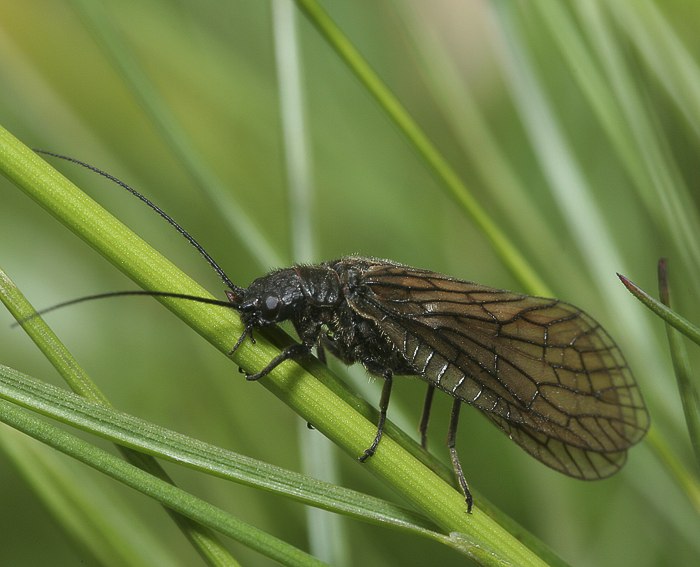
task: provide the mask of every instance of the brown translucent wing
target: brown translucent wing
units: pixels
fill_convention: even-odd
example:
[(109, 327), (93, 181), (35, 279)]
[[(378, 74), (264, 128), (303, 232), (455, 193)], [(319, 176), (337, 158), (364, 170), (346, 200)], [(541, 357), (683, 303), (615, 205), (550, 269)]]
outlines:
[(642, 438), (648, 427), (649, 419), (641, 394), (619, 348), (599, 324), (576, 307), (556, 300), (521, 295), (455, 279), (436, 273), (393, 264), (377, 262), (366, 270), (356, 294), (347, 300), (358, 313), (375, 321), (418, 374), (441, 390), (478, 408), (513, 440), (540, 461), (565, 474), (582, 479), (599, 479), (614, 473), (624, 464), (627, 449)]

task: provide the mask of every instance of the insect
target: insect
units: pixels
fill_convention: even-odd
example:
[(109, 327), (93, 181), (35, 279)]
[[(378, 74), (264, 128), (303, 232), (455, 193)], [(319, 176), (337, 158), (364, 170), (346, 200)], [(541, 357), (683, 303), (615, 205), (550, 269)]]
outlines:
[(433, 390), (441, 390), (454, 398), (447, 442), (458, 481), (471, 508), (472, 500), (455, 447), (457, 423), (462, 402), (478, 408), (516, 443), (543, 463), (567, 475), (583, 479), (607, 478), (625, 463), (627, 449), (643, 437), (649, 422), (642, 396), (617, 345), (597, 322), (575, 307), (563, 302), (499, 290), (386, 260), (349, 256), (317, 265), (299, 265), (272, 272), (254, 281), (247, 289), (227, 290), (228, 298), (244, 319), (245, 331), (238, 344), (254, 329), (290, 320), (302, 341), (287, 348), (258, 373), (247, 377), (252, 380), (260, 378), (287, 359), (305, 355), (314, 347), (322, 348), (348, 364), (359, 362), (372, 374), (384, 377), (377, 436), (359, 460), (367, 460), (376, 450), (381, 439), (394, 375), (416, 375), (428, 382), (429, 388), (420, 430), (424, 446)]
[[(117, 181), (168, 221), (197, 248), (226, 283), (228, 303), (166, 292), (113, 292), (71, 301), (126, 294), (170, 296), (228, 306), (239, 312), (246, 328), (232, 348), (231, 354), (257, 329), (290, 320), (301, 341), (286, 348), (260, 371), (246, 377), (256, 381), (287, 360), (307, 356), (314, 348), (334, 355), (346, 364), (361, 363), (369, 373), (384, 378), (376, 436), (358, 460), (366, 461), (380, 446), (394, 375), (417, 375), (429, 384), (419, 428), (424, 448), (433, 394), (437, 389), (454, 398), (448, 432), (448, 448), (455, 473), (470, 512), (473, 501), (455, 446), (460, 407), (465, 403), (475, 407), (527, 452), (546, 465), (574, 478), (602, 479), (620, 470), (626, 459), (626, 450), (643, 438), (650, 421), (641, 394), (618, 346), (595, 320), (569, 303), (500, 290), (386, 260), (351, 255), (316, 265), (297, 265), (271, 272), (253, 281), (246, 289), (235, 285), (196, 240), (158, 207), (129, 186)], [(96, 168), (68, 158), (112, 179), (116, 179)]]

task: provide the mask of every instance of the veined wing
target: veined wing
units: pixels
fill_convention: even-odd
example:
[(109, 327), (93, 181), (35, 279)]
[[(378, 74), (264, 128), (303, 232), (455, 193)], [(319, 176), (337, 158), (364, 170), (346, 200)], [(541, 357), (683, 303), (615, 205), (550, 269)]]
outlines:
[(599, 324), (576, 307), (560, 301), (517, 294), (451, 278), (441, 274), (398, 265), (377, 263), (366, 270), (356, 293), (347, 300), (360, 314), (375, 321), (418, 373), (438, 388), (480, 409), (513, 440), (540, 461), (570, 476), (586, 479), (602, 478), (614, 473), (624, 464), (627, 448), (641, 439), (648, 428), (649, 418), (640, 392), (619, 348)]

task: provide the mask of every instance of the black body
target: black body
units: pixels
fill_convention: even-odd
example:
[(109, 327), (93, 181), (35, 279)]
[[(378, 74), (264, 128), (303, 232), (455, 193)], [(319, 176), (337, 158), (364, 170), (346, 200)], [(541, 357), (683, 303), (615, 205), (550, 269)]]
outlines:
[[(358, 307), (369, 290), (364, 281), (364, 275), (371, 266), (376, 265), (378, 261), (359, 257), (347, 257), (317, 265), (300, 265), (275, 271), (255, 280), (245, 291), (241, 299), (229, 291), (229, 298), (240, 312), (247, 328), (251, 329), (290, 320), (303, 344), (310, 348), (319, 346), (349, 365), (360, 361), (370, 373), (383, 376), (388, 373), (405, 375), (420, 374), (411, 366), (374, 319)], [(381, 261), (381, 265), (389, 265), (388, 261)]]

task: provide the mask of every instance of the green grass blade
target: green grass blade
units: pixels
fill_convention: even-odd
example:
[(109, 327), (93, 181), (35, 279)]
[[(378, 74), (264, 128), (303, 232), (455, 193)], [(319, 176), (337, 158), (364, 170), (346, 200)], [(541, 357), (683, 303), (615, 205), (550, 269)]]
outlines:
[[(700, 471), (700, 396), (691, 378), (692, 373), (686, 349), (678, 334), (667, 324), (666, 329), (680, 396), (682, 403), (690, 439)], [(670, 308), (670, 297), (666, 259), (659, 260), (658, 274), (661, 303)]]
[(10, 368), (0, 365), (0, 396), (26, 408), (140, 452), (175, 462), (199, 471), (292, 498), (303, 503), (368, 521), (395, 526), (419, 532), (433, 530), (434, 526), (423, 517), (409, 510), (384, 501), (228, 451), (183, 435), (138, 418), (83, 399), (75, 395), (30, 377)]
[(57, 370), (74, 392), (88, 399), (101, 403), (108, 404), (108, 400), (70, 353), (57, 336), (45, 323), (40, 317), (33, 317), (36, 311), (6, 273), (0, 267), (0, 300), (42, 352)]
[(262, 266), (279, 266), (287, 263), (276, 251), (269, 241), (264, 231), (259, 227), (227, 188), (225, 183), (212, 172), (201, 155), (191, 143), (185, 130), (164, 102), (164, 97), (158, 93), (156, 88), (131, 53), (127, 43), (99, 3), (82, 0), (72, 0), (73, 6), (85, 22), (88, 28), (131, 90), (177, 158), (181, 162), (197, 185), (204, 190), (224, 219), (230, 229), (250, 251), (252, 257), (257, 259)]
[(683, 44), (678, 34), (671, 26), (668, 18), (655, 3), (647, 0), (641, 0), (632, 4), (622, 3), (610, 3), (605, 5), (621, 24), (621, 29), (627, 33), (647, 66), (659, 78), (659, 86), (667, 91), (669, 97), (675, 102), (688, 124), (694, 131), (696, 137), (700, 135), (700, 66), (697, 61)]
[(304, 567), (325, 564), (282, 541), (237, 519), (220, 509), (207, 503), (164, 481), (88, 443), (53, 426), (35, 420), (24, 411), (3, 400), (0, 404), (0, 418), (3, 422), (44, 443), (155, 499), (165, 506), (182, 514), (210, 528), (226, 535), (285, 565)]
[(617, 275), (627, 289), (641, 302), (654, 313), (695, 343), (700, 345), (700, 328), (672, 310), (661, 302), (643, 290), (633, 282), (621, 274)]
[[(596, 2), (578, 2), (573, 4), (581, 16), (581, 26), (577, 26), (567, 6), (557, 3), (538, 2), (532, 4), (553, 37), (572, 71), (571, 75), (587, 98), (627, 173), (633, 181), (642, 202), (660, 230), (670, 229), (672, 238), (679, 250), (694, 260), (694, 265), (700, 265), (700, 248), (694, 235), (700, 225), (684, 182), (671, 156), (664, 149), (662, 132), (655, 125), (646, 101), (641, 97), (630, 67), (625, 60), (625, 53), (605, 16), (603, 6)], [(694, 269), (693, 276), (696, 284), (700, 283), (700, 274)], [(648, 37), (645, 45), (656, 44)], [(623, 9), (614, 6), (613, 11)]]
[[(73, 391), (88, 399), (109, 406), (108, 400), (86, 373), (56, 335), (40, 317), (32, 317), (36, 311), (5, 273), (0, 268), (0, 299), (47, 358), (64, 378)], [(168, 513), (195, 548), (209, 564), (222, 567), (237, 564), (234, 559), (215, 534), (205, 527), (196, 525), (188, 518), (166, 509)], [(129, 462), (168, 482), (173, 482), (156, 461), (138, 453), (119, 448)]]
[[(461, 75), (460, 62), (447, 48), (438, 31), (424, 25), (421, 12), (422, 6), (399, 1), (394, 3), (397, 13), (402, 19), (421, 64), (420, 69), (425, 76), (425, 82), (444, 117), (444, 121), (454, 130), (456, 139), (464, 154), (471, 159), (471, 163), (485, 183), (481, 191), (498, 204), (498, 218), (501, 226), (509, 226), (519, 239), (519, 245), (528, 250), (528, 257), (550, 258), (559, 255), (560, 244), (552, 226), (529, 192), (524, 180), (520, 179), (502, 143), (500, 143), (475, 97)], [(558, 268), (563, 270), (574, 269), (573, 257), (560, 257)], [(539, 290), (540, 294), (549, 295), (549, 290)]]
[[(700, 329), (689, 321), (673, 311), (668, 305), (668, 290), (665, 273), (665, 265), (660, 264), (660, 286), (662, 290), (662, 301), (657, 300), (623, 275), (617, 274), (621, 281), (630, 292), (634, 296), (655, 314), (665, 321), (671, 354), (685, 416), (686, 424), (696, 457), (700, 463), (700, 397), (690, 378), (691, 374), (685, 348), (677, 335), (672, 329), (675, 329), (696, 343), (700, 345)], [(672, 454), (669, 447), (663, 447), (659, 454), (664, 461), (670, 464), (670, 469), (690, 498), (696, 509), (700, 510), (700, 488), (697, 481), (674, 457), (674, 462), (666, 458)], [(658, 450), (662, 444), (660, 439), (654, 436), (654, 444)]]
[(696, 514), (700, 514), (700, 486), (697, 480), (697, 476), (690, 471), (682, 458), (677, 455), (662, 438), (656, 427), (653, 424), (647, 434), (647, 441), (653, 448), (657, 456), (670, 473), (670, 475), (680, 488), (683, 494), (687, 499)]
[[(606, 74), (605, 79), (612, 87), (620, 114), (626, 123), (621, 129), (627, 141), (637, 155), (634, 164), (629, 164), (628, 169), (649, 215), (656, 220), (660, 229), (667, 231), (680, 252), (689, 259), (688, 265), (695, 287), (700, 286), (700, 247), (696, 235), (700, 229), (700, 218), (694, 205), (693, 197), (679, 169), (660, 125), (663, 117), (656, 116), (646, 97), (642, 95), (633, 70), (625, 60), (625, 48), (613, 32), (612, 27), (597, 3), (577, 3), (586, 23), (585, 28), (591, 36), (590, 43), (598, 47), (598, 52)], [(624, 21), (623, 29), (629, 29), (628, 21), (638, 18), (622, 6), (607, 4), (606, 8)], [(644, 51), (648, 45), (659, 45), (658, 38), (648, 34), (636, 45)]]
[(153, 565), (176, 565), (178, 555), (153, 534), (153, 530), (135, 510), (126, 507), (119, 495), (104, 490), (104, 485), (98, 483), (90, 471), (70, 466), (62, 455), (47, 451), (45, 447), (24, 435), (8, 427), (2, 427), (0, 446), (6, 458), (15, 465), (22, 474), (26, 483), (30, 486), (61, 527), (79, 549), (85, 549), (94, 556), (101, 565), (119, 567), (125, 565), (136, 567), (149, 567)]
[(548, 287), (541, 279), (515, 246), (482, 207), (468, 189), (456, 172), (397, 98), (388, 88), (316, 0), (295, 0), (297, 4), (326, 40), (377, 101), (381, 107), (398, 127), (418, 153), (443, 184), (450, 194), (490, 240), (496, 252), (513, 274), (532, 295), (552, 295)]
[(631, 329), (645, 326), (639, 317), (622, 310), (616, 300), (612, 275), (619, 266), (624, 264), (598, 205), (593, 198), (586, 177), (578, 164), (571, 145), (565, 134), (561, 123), (547, 100), (547, 95), (538, 79), (533, 61), (529, 59), (516, 6), (506, 3), (495, 3), (495, 12), (503, 29), (503, 51), (504, 67), (513, 97), (544, 173), (549, 182), (548, 187), (562, 214), (567, 220), (567, 225), (609, 309), (627, 320), (625, 326)]

